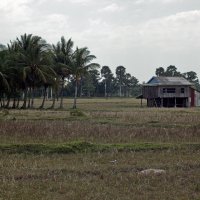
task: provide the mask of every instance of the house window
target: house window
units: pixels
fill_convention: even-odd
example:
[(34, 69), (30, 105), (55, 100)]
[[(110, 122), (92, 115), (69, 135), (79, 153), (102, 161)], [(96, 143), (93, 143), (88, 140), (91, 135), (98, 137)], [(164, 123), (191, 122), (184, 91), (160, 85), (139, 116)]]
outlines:
[(167, 88), (167, 93), (176, 93), (176, 89), (174, 88)]
[(181, 88), (181, 93), (185, 93), (185, 88)]
[(176, 93), (176, 89), (174, 88), (163, 88), (163, 93)]

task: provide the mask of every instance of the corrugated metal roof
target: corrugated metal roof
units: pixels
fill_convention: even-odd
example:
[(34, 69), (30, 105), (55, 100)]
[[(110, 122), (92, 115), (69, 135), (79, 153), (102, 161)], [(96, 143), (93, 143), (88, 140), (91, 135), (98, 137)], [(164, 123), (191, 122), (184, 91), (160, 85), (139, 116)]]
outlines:
[(143, 85), (147, 85), (151, 86), (150, 85), (154, 86), (159, 85), (177, 85), (175, 86), (187, 85), (191, 86), (195, 84), (190, 83), (189, 81), (182, 77), (153, 77), (145, 84)]

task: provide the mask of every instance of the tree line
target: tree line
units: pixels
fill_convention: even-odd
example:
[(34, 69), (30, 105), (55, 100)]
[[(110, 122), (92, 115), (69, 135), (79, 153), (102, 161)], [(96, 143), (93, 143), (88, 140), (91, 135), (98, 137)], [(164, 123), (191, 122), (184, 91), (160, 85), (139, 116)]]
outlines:
[(106, 97), (115, 96), (126, 97), (135, 96), (140, 93), (140, 85), (138, 79), (126, 72), (126, 68), (123, 66), (116, 67), (115, 76), (112, 72), (109, 66), (101, 66), (97, 63), (93, 62), (97, 57), (91, 53), (87, 47), (80, 48), (78, 47), (74, 48), (74, 43), (71, 38), (67, 40), (63, 37), (55, 44), (50, 45), (43, 39), (41, 37), (30, 34), (24, 34), (7, 44), (7, 46), (0, 44), (0, 108), (20, 108), (25, 109), (34, 107), (34, 101), (35, 97), (43, 96), (40, 108), (43, 109), (47, 96), (51, 96), (52, 102), (51, 108), (55, 108), (55, 101), (59, 99), (60, 103), (60, 108), (63, 108), (63, 96), (74, 97), (73, 108), (77, 108), (77, 97), (89, 97), (102, 96)]
[(187, 72), (183, 73), (180, 72), (176, 67), (177, 66), (171, 65), (169, 66), (165, 69), (162, 67), (156, 68), (155, 75), (156, 73), (156, 76), (174, 77), (183, 77), (195, 85), (196, 89), (200, 91), (200, 86), (198, 77), (196, 72), (192, 71)]

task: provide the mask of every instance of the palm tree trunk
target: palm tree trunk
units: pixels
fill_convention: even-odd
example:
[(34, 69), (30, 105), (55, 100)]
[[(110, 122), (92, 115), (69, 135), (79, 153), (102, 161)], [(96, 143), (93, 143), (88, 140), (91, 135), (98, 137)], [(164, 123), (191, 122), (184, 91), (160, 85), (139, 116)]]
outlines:
[(53, 91), (52, 86), (50, 90), (50, 95), (52, 97), (50, 97), (52, 101), (53, 97)]
[(75, 93), (74, 98), (73, 109), (74, 109), (78, 108), (76, 107), (77, 99), (77, 95), (78, 85), (78, 81), (76, 79), (75, 86)]
[(3, 105), (3, 95), (4, 94), (0, 93), (0, 106), (2, 109)]
[(27, 108), (30, 108), (31, 104), (31, 86), (28, 91), (28, 104)]
[(53, 102), (51, 107), (49, 108), (54, 109), (55, 105), (56, 95), (55, 93), (52, 98), (53, 98)]
[(127, 96), (130, 97), (130, 88), (128, 86)]
[(46, 100), (49, 100), (49, 87), (47, 87), (46, 94)]
[(28, 91), (27, 87), (24, 92), (24, 97), (23, 104), (21, 108), (24, 109), (26, 109), (27, 95), (27, 91), (28, 93), (27, 89)]
[(31, 108), (33, 108), (34, 102), (34, 93), (35, 91), (33, 86), (31, 94)]
[(80, 97), (82, 97), (83, 91), (83, 78), (81, 76), (80, 89)]
[(6, 108), (9, 108), (10, 102), (10, 97), (8, 97), (7, 101)]
[(122, 94), (121, 89), (121, 83), (120, 85), (119, 95), (121, 98)]
[(1, 100), (1, 108), (4, 108), (5, 106), (5, 100), (4, 93), (1, 94), (2, 96), (0, 100)]
[(90, 90), (88, 90), (87, 94), (89, 95), (87, 95), (89, 99), (91, 95)]
[(16, 107), (16, 99), (15, 96), (13, 100), (13, 104), (12, 108), (15, 109)]
[(42, 105), (41, 103), (40, 109), (43, 109), (44, 108), (45, 98), (46, 100), (46, 95), (47, 87), (44, 88), (43, 98)]
[(105, 94), (105, 99), (107, 96), (107, 84), (105, 79), (105, 86), (104, 84)]
[(60, 107), (60, 109), (63, 109), (63, 97), (64, 83), (64, 76), (62, 79), (61, 93)]
[(4, 109), (5, 105), (5, 94), (3, 94), (3, 103), (2, 104)]
[(16, 108), (19, 108), (20, 97), (18, 97), (17, 100)]
[(57, 90), (55, 88), (51, 87), (51, 94), (52, 104), (50, 108), (50, 109), (54, 109), (55, 107), (55, 103), (57, 94)]

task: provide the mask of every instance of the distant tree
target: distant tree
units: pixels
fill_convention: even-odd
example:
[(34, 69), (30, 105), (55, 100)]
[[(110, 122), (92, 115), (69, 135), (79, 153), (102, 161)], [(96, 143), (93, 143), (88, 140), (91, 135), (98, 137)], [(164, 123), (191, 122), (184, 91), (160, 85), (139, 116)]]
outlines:
[(183, 76), (189, 81), (195, 85), (198, 90), (200, 90), (200, 86), (198, 76), (197, 78), (197, 73), (193, 71), (188, 71), (190, 72), (183, 73)]
[(119, 86), (119, 95), (121, 98), (122, 94), (122, 88), (125, 78), (126, 68), (123, 66), (118, 66), (116, 69), (116, 78), (118, 82)]
[(177, 68), (173, 65), (171, 65), (167, 67), (166, 70), (162, 67), (156, 68), (155, 75), (159, 77), (160, 76), (164, 76), (171, 77), (182, 76), (182, 75), (178, 70), (177, 72)]
[(169, 65), (171, 66), (168, 66), (165, 72), (165, 76), (172, 77), (178, 76), (182, 76), (180, 72), (176, 70), (178, 69), (173, 65)]
[(165, 76), (165, 69), (162, 67), (158, 67), (160, 68), (156, 68), (156, 73), (155, 71), (156, 76), (159, 76), (157, 77), (161, 76)]
[(93, 96), (97, 93), (99, 81), (100, 79), (99, 75), (100, 75), (99, 71), (96, 69), (91, 69), (93, 70), (89, 70), (87, 74), (83, 77), (82, 82), (82, 93), (88, 96), (88, 97)]
[(166, 70), (163, 68), (162, 67), (156, 68), (155, 74), (158, 76), (176, 77), (183, 77), (185, 78), (192, 83), (194, 83), (194, 84), (198, 90), (200, 90), (200, 86), (198, 76), (197, 78), (197, 73), (193, 71), (189, 71), (189, 72), (182, 73), (176, 70), (178, 69), (173, 65), (169, 65), (171, 66), (168, 66)]
[(140, 94), (141, 94), (141, 85), (139, 83), (138, 79), (136, 77), (132, 76), (131, 79), (131, 95), (136, 97), (137, 96)]
[(104, 96), (107, 97), (108, 95), (108, 87), (112, 86), (111, 85), (112, 79), (113, 79), (113, 75), (110, 68), (107, 66), (103, 66), (101, 70), (101, 76), (105, 79), (103, 80), (104, 84)]
[(183, 76), (189, 81), (193, 83), (197, 83), (198, 81), (197, 73), (193, 71), (188, 71), (190, 72), (183, 73)]
[(124, 96), (129, 97), (130, 93), (130, 89), (132, 85), (131, 78), (132, 78), (130, 73), (126, 73), (125, 75), (124, 84)]

